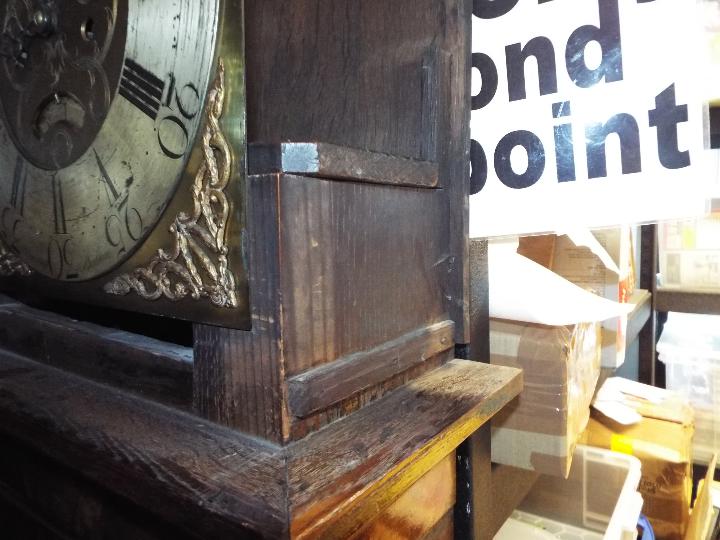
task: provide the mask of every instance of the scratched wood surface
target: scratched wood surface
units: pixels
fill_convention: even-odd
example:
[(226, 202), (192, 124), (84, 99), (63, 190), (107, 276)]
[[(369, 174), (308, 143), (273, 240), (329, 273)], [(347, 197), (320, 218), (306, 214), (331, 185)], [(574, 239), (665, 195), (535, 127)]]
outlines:
[(470, 61), (470, 0), (368, 0), (361, 2), (327, 2), (323, 0), (246, 0), (246, 14), (248, 117), (248, 139), (251, 143), (308, 142), (316, 141), (437, 163), (445, 215), (449, 226), (444, 263), (447, 277), (444, 292), (447, 309), (456, 325), (456, 341), (468, 343), (466, 324), (468, 319), (467, 204), (469, 167)]
[(269, 537), (282, 535), (285, 530), (283, 461), (274, 446), (252, 439), (239, 437), (237, 433), (186, 414), (86, 380), (74, 375), (6, 353), (0, 353), (0, 430), (76, 471), (114, 493), (151, 512), (182, 530), (217, 538), (232, 531), (237, 535), (259, 530)]
[(130, 390), (142, 396), (187, 410), (191, 409), (192, 391), (192, 370), (193, 352), (191, 348), (173, 344), (136, 334), (79, 321), (44, 310), (34, 309), (6, 297), (0, 297), (0, 342), (4, 348), (54, 366), (74, 372), (95, 380)]
[[(374, 509), (386, 507), (426, 472), (436, 465), (518, 393), (523, 385), (519, 370), (496, 371), (494, 366), (459, 360), (453, 361), (409, 383), (381, 400), (382, 408), (374, 405), (365, 407), (343, 421), (334, 423), (288, 448), (291, 454), (288, 475), (291, 510), (295, 516), (291, 530), (297, 538), (344, 538), (360, 530), (369, 523)], [(388, 416), (382, 419), (376, 415), (381, 411)], [(380, 482), (372, 482), (371, 478), (383, 478)]]
[(452, 452), (426, 473), (391, 505), (368, 527), (353, 537), (353, 540), (423, 540), (436, 533), (436, 529), (444, 527), (446, 531), (452, 533), (452, 521), (449, 528), (443, 523), (443, 519), (452, 509), (455, 503), (455, 453)]
[(126, 502), (144, 509), (157, 519), (173, 524), (180, 533), (202, 537), (251, 537), (344, 538), (370, 524), (416, 482), (451, 453), (458, 444), (518, 393), (522, 385), (520, 371), (455, 360), (297, 443), (285, 448), (268, 444), (185, 414), (12, 354), (0, 353), (0, 436), (10, 437), (68, 468)]
[(269, 144), (253, 143), (248, 150), (248, 169), (250, 175), (283, 173), (324, 178), (400, 186), (433, 188), (438, 186), (438, 165), (434, 162), (412, 159), (320, 142), (285, 142), (277, 144)]
[(190, 537), (167, 522), (163, 522), (149, 512), (113, 494), (84, 478), (81, 473), (64, 466), (21, 444), (2, 434), (0, 438), (2, 449), (0, 464), (0, 522), (2, 537), (10, 540), (59, 539), (65, 540), (87, 537), (115, 540), (154, 540), (158, 538), (171, 538), (182, 540)]
[[(440, 346), (425, 347), (422, 332), (404, 345), (406, 359), (388, 363), (383, 356), (394, 341), (432, 325), (449, 323), (443, 292), (445, 288), (448, 223), (436, 190), (345, 182), (283, 174), (248, 177), (248, 245), (252, 330), (247, 332), (198, 325), (195, 330), (195, 410), (209, 419), (279, 443), (295, 440), (353, 411), (444, 362), (453, 350), (452, 338)], [(360, 362), (348, 369), (333, 368), (335, 394), (324, 403), (303, 404), (297, 412), (289, 409), (284, 385), (287, 379), (321, 366), (346, 366), (351, 357), (379, 366), (372, 376), (355, 385), (351, 373), (363, 370)], [(292, 384), (292, 396), (313, 394), (314, 389), (302, 390), (296, 378)]]

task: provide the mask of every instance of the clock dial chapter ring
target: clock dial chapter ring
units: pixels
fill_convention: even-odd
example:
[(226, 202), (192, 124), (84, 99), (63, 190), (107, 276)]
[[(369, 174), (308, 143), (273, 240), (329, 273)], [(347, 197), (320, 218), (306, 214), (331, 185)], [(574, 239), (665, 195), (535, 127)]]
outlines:
[(114, 93), (119, 81), (125, 47), (127, 20), (127, 0), (7, 0), (4, 7), (0, 7), (0, 32), (8, 50), (1, 60), (0, 79), (0, 96), (11, 135), (24, 157), (35, 166), (48, 170), (62, 169), (73, 163), (85, 153), (95, 139), (109, 111)]
[(192, 190), (192, 179), (197, 169), (196, 149), (209, 85), (214, 76), (220, 0), (175, 0), (171, 3), (142, 0), (0, 0), (0, 217), (0, 235), (8, 249), (37, 273), (55, 280), (86, 281), (97, 279), (117, 268), (133, 256), (167, 241), (167, 227), (157, 230), (158, 224), (179, 190)]

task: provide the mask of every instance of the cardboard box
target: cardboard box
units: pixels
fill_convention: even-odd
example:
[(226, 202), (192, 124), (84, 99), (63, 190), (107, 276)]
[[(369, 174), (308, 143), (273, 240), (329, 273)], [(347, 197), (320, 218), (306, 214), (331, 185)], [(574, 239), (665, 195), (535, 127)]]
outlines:
[(600, 371), (599, 325), (586, 323), (565, 327), (533, 324), (491, 319), (490, 326), (490, 360), (492, 364), (516, 367), (524, 369), (524, 388), (521, 394), (492, 419), (492, 461), (556, 476), (567, 477), (578, 438), (585, 428), (589, 417), (589, 409)]
[(711, 459), (704, 480), (701, 480), (698, 487), (698, 495), (694, 503), (689, 523), (684, 540), (695, 540), (699, 539), (704, 540), (710, 538), (717, 538), (717, 535), (713, 536), (713, 526), (717, 520), (714, 500), (717, 500), (718, 493), (720, 493), (720, 484), (714, 481), (715, 471), (718, 457), (716, 453)]
[[(627, 227), (596, 230), (592, 232), (593, 237), (611, 260), (606, 260), (591, 249), (583, 245), (576, 245), (569, 236), (546, 235), (520, 238), (518, 253), (540, 264), (573, 283), (600, 296), (614, 301), (627, 302), (635, 290), (636, 283), (631, 229)], [(624, 362), (625, 355), (627, 316), (608, 320), (603, 323), (602, 350), (602, 367), (616, 368)], [(619, 273), (607, 266), (614, 265)]]
[(693, 431), (693, 412), (688, 403), (675, 395), (659, 389), (653, 389), (654, 395), (663, 395), (661, 401), (655, 402), (626, 395), (621, 402), (639, 414), (639, 422), (631, 425), (623, 425), (594, 409), (582, 442), (586, 444), (634, 455), (642, 461), (642, 477), (639, 490), (644, 500), (643, 513), (648, 517), (659, 540), (682, 540), (688, 525), (692, 483), (692, 463), (691, 454)]

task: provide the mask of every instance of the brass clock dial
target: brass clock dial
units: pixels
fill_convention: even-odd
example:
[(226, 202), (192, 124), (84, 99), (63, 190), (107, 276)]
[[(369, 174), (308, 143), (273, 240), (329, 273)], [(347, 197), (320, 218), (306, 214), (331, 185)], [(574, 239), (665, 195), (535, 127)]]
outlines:
[(7, 246), (35, 271), (55, 279), (77, 281), (93, 279), (117, 267), (130, 256), (156, 224), (177, 188), (202, 122), (204, 104), (214, 65), (220, 0), (177, 0), (172, 2), (135, 0), (2, 0), (0, 6), (0, 230)]

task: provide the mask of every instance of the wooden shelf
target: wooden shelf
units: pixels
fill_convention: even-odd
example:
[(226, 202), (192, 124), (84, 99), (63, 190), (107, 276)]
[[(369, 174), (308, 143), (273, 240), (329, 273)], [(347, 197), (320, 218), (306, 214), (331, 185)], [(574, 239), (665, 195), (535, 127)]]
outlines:
[(658, 289), (656, 293), (655, 306), (656, 310), (662, 312), (672, 311), (677, 312), (707, 314), (720, 314), (720, 291), (716, 292), (689, 290)]
[(392, 495), (412, 484), (449, 454), (520, 392), (523, 378), (519, 370), (456, 359), (426, 374), (364, 408), (287, 447), (276, 446), (179, 411), (0, 350), (0, 432), (108, 489), (110, 494), (152, 512), (157, 519), (174, 522), (182, 531), (204, 537), (252, 536), (310, 538), (350, 535), (393, 502)]
[(649, 291), (638, 288), (627, 302), (631, 304), (635, 304), (634, 310), (629, 314), (626, 335), (626, 344), (629, 345), (637, 339), (641, 331), (651, 317), (652, 311), (652, 296)]

